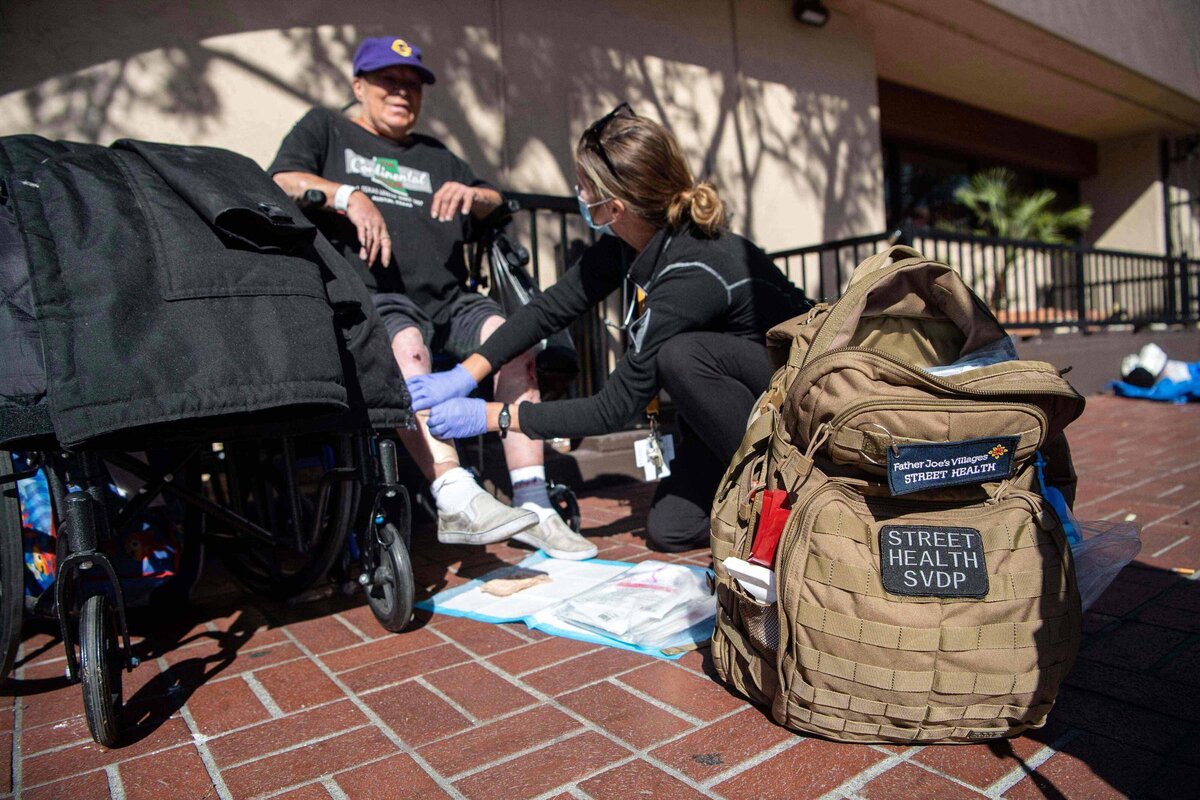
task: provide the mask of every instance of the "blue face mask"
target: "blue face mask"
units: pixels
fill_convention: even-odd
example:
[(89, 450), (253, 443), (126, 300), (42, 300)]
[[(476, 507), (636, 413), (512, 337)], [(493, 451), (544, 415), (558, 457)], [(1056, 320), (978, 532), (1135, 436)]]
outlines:
[[(602, 225), (597, 225), (592, 218), (589, 205), (585, 202), (583, 198), (577, 195), (577, 200), (579, 204), (580, 213), (585, 223), (592, 229), (603, 235), (615, 235), (608, 224)], [(605, 200), (590, 205), (598, 205), (609, 200)]]

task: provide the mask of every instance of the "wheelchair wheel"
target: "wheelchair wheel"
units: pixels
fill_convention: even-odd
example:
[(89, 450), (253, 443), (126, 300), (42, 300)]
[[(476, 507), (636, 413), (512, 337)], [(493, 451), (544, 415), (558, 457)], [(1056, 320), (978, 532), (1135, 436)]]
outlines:
[(80, 672), (86, 718), (94, 741), (109, 748), (116, 744), (120, 731), (120, 717), (123, 704), (122, 683), (123, 658), (113, 608), (105, 596), (97, 594), (85, 600), (79, 620)]
[[(21, 638), (24, 604), (24, 557), (22, 527), (17, 482), (0, 482), (0, 681), (4, 681), (12, 667)], [(0, 450), (0, 481), (14, 473), (12, 457), (8, 451)]]
[(572, 489), (565, 485), (552, 482), (548, 482), (547, 491), (553, 506), (564, 520), (574, 532), (579, 533), (581, 526), (581, 513), (577, 497)]
[(401, 633), (412, 619), (415, 590), (411, 561), (402, 533), (389, 521), (379, 529), (378, 538), (371, 546), (375, 549), (377, 558), (364, 558), (364, 567), (369, 562), (371, 568), (363, 573), (367, 581), (364, 585), (369, 605), (375, 617), (386, 630)]
[(355, 462), (353, 443), (348, 435), (340, 435), (323, 442), (301, 440), (290, 453), (279, 441), (252, 444), (250, 449), (229, 448), (226, 479), (229, 505), (273, 534), (269, 543), (235, 532), (210, 532), (209, 540), (226, 568), (252, 591), (274, 599), (287, 600), (310, 589), (327, 574), (342, 552), (361, 488), (357, 480), (341, 480), (337, 475), (352, 468)]

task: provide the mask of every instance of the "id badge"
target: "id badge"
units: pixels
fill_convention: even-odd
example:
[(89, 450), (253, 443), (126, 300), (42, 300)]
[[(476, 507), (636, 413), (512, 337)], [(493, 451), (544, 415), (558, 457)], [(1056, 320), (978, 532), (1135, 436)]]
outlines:
[(669, 464), (675, 455), (673, 443), (673, 437), (669, 434), (661, 436), (654, 433), (635, 442), (634, 448), (636, 466), (642, 467), (645, 481), (657, 480), (671, 475)]

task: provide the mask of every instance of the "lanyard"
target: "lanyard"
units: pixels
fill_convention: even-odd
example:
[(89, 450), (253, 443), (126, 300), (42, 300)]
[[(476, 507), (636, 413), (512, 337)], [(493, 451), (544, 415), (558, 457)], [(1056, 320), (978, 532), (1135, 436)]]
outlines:
[[(660, 406), (658, 394), (656, 392), (646, 406), (646, 411), (647, 417), (651, 425), (652, 431), (657, 431), (657, 418)], [(635, 284), (636, 288), (636, 304), (637, 314), (639, 318), (643, 315), (645, 308), (646, 292), (639, 286)]]

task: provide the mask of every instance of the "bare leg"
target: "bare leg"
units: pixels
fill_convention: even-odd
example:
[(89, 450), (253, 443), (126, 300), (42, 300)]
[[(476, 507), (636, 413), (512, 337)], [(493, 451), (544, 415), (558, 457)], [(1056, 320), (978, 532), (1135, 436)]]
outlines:
[[(418, 430), (402, 430), (398, 432), (403, 443), (426, 479), (430, 481), (459, 466), (458, 454), (453, 444), (435, 438), (428, 432), (424, 420), (418, 416), (416, 422)], [(431, 373), (431, 360), (429, 352), (418, 328), (408, 327), (398, 332), (391, 341), (392, 351), (403, 376), (407, 378), (413, 375)]]
[[(555, 558), (576, 560), (594, 557), (598, 551), (596, 546), (570, 528), (555, 510), (548, 495), (544, 472), (544, 454), (542, 443), (518, 432), (510, 432), (503, 442), (507, 464), (513, 481), (513, 505), (536, 512), (538, 525), (515, 534), (513, 540), (538, 548)], [(537, 386), (535, 358), (532, 352), (526, 352), (503, 367), (496, 377), (495, 396), (497, 401), (513, 404), (526, 401), (540, 402), (540, 393)], [(486, 340), (504, 321), (496, 315), (487, 319), (481, 329), (481, 340)]]
[[(593, 558), (599, 549), (584, 537), (573, 531), (558, 514), (548, 495), (544, 472), (544, 453), (541, 442), (520, 433), (510, 432), (504, 441), (505, 456), (513, 482), (513, 505), (536, 512), (538, 525), (515, 534), (513, 540), (541, 549), (553, 558), (576, 560)], [(512, 404), (526, 401), (540, 402), (540, 394), (537, 384), (535, 358), (533, 352), (526, 352), (503, 367), (496, 376), (495, 400)], [(481, 340), (486, 340), (504, 321), (497, 316), (486, 320), (481, 330)]]
[[(516, 405), (525, 401), (540, 402), (540, 394), (537, 384), (535, 360), (533, 354), (527, 351), (501, 368), (495, 379), (495, 401)], [(513, 431), (502, 442), (509, 470), (532, 466), (541, 466), (545, 463), (542, 443), (531, 439), (524, 434)], [(487, 319), (482, 326), (480, 335), (481, 343), (503, 324), (504, 320), (497, 315)]]

